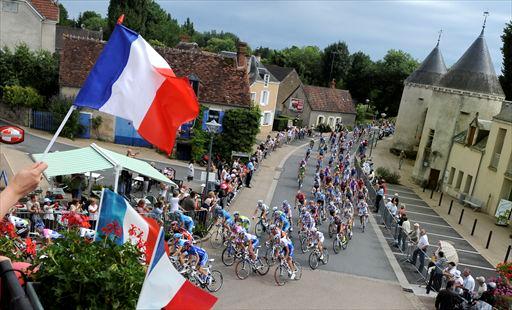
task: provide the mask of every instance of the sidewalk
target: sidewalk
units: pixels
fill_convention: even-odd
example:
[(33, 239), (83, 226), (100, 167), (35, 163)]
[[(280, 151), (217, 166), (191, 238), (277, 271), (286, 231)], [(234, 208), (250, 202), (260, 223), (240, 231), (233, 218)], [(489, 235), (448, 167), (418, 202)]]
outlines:
[[(475, 212), (470, 208), (462, 206), (457, 199), (444, 193), (440, 207), (439, 202), (441, 193), (435, 191), (431, 199), (431, 190), (424, 191), (421, 187), (413, 182), (411, 177), (414, 163), (414, 160), (405, 160), (400, 171), (398, 168), (398, 157), (389, 152), (393, 136), (378, 141), (377, 147), (373, 149), (372, 157), (375, 168), (380, 167), (386, 167), (392, 171), (398, 171), (401, 176), (400, 180), (401, 184), (412, 190), (438, 214), (443, 219), (487, 260), (493, 267), (504, 260), (508, 247), (512, 241), (510, 238), (511, 230), (509, 227), (504, 227), (495, 225), (495, 218), (489, 215), (481, 212)], [(487, 250), (486, 245), (490, 231), (492, 231), (492, 237)], [(471, 233), (475, 219), (478, 221), (472, 237)], [(462, 209), (464, 213), (461, 224), (458, 224)], [(448, 214), (451, 202), (453, 204), (450, 214)], [(512, 252), (508, 258), (512, 260)]]

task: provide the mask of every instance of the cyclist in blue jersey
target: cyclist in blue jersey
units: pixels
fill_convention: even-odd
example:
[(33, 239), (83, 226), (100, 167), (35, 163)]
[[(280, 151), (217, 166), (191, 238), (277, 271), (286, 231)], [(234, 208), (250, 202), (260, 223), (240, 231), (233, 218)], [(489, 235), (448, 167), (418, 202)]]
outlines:
[(197, 246), (192, 245), (190, 241), (185, 241), (182, 249), (181, 254), (179, 259), (181, 264), (184, 264), (184, 259), (187, 257), (191, 260), (195, 262), (195, 266), (200, 273), (205, 277), (207, 276), (207, 272), (203, 267), (207, 264), (208, 260), (208, 256), (207, 252), (203, 249)]
[(222, 220), (221, 224), (227, 229), (229, 229), (230, 224), (234, 222), (233, 218), (229, 212), (223, 209), (219, 206), (216, 206), (215, 209), (215, 215)]
[(189, 216), (183, 214), (182, 211), (176, 211), (177, 216), (178, 214), (178, 219), (179, 221), (188, 232), (192, 234), (195, 226), (193, 219)]
[(291, 241), (291, 240), (286, 237), (284, 237), (279, 239), (279, 243), (282, 248), (281, 253), (286, 261), (292, 273), (290, 277), (292, 279), (294, 279), (296, 275), (296, 271), (293, 264), (294, 247), (292, 242)]

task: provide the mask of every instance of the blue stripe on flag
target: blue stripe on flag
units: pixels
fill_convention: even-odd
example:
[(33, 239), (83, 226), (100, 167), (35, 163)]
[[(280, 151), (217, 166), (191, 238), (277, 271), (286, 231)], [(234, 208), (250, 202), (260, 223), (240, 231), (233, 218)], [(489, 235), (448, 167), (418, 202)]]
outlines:
[(132, 42), (138, 38), (138, 34), (132, 30), (121, 25), (117, 25), (90, 73), (75, 100), (74, 105), (92, 108), (97, 110), (105, 104), (111, 96), (112, 86), (117, 80), (123, 71), (128, 61)]
[(100, 240), (104, 233), (102, 229), (107, 227), (107, 225), (112, 224), (116, 221), (122, 235), (115, 240), (117, 244), (121, 245), (124, 243), (124, 239), (123, 226), (125, 214), (127, 210), (127, 203), (123, 197), (119, 195), (108, 189), (104, 189), (103, 196), (101, 202), (100, 210), (97, 227), (96, 240)]
[(165, 248), (164, 243), (165, 245), (165, 236), (164, 231), (165, 230), (161, 229), (159, 234), (158, 243), (154, 252), (152, 259), (151, 265), (149, 269), (148, 274), (152, 273), (151, 272), (157, 264), (163, 255), (166, 255)]

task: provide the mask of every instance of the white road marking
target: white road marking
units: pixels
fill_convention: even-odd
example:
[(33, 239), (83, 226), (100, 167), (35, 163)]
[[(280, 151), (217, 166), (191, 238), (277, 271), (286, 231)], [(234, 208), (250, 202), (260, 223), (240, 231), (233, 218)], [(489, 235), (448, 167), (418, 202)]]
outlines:
[(412, 213), (413, 214), (417, 214), (425, 216), (440, 218), (442, 218), (438, 215), (431, 215), (419, 212), (408, 211), (407, 209), (406, 213), (408, 214)]
[[(495, 269), (493, 268), (486, 267), (474, 265), (467, 264), (461, 263), (459, 261), (458, 265), (467, 266), (473, 268), (486, 270), (495, 271)], [(408, 254), (396, 252), (393, 252), (394, 255), (401, 256), (408, 256)]]

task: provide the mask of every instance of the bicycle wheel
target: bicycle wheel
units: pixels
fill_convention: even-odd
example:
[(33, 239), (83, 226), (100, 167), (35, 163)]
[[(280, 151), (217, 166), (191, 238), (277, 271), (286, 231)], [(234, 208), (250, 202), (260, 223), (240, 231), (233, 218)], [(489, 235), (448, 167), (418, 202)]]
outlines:
[(259, 239), (263, 233), (264, 229), (264, 227), (262, 221), (260, 220), (255, 226), (255, 234)]
[(328, 250), (324, 248), (323, 251), (323, 259), (321, 261), (323, 265), (326, 265), (328, 263), (329, 259), (329, 255)]
[(349, 238), (348, 238), (345, 236), (343, 236), (343, 239), (341, 241), (341, 246), (344, 251), (347, 248), (348, 244)]
[(274, 278), (278, 286), (282, 286), (285, 285), (289, 277), (287, 268), (286, 268), (281, 265), (279, 265), (276, 269), (274, 274)]
[(300, 280), (302, 275), (302, 268), (300, 264), (300, 263), (294, 261), (293, 263), (294, 263), (296, 269), (295, 276), (295, 280)]
[(328, 231), (329, 238), (331, 238), (335, 235), (336, 231), (336, 225), (333, 223), (332, 222), (329, 226)]
[(249, 262), (245, 259), (238, 262), (235, 268), (235, 272), (237, 277), (242, 280), (246, 279), (250, 274), (251, 270), (251, 267)]
[(319, 263), (319, 257), (317, 253), (317, 251), (313, 251), (309, 256), (309, 266), (314, 270), (318, 267)]
[(223, 244), (224, 240), (224, 237), (221, 229), (219, 229), (215, 232), (214, 232), (210, 238), (210, 243), (212, 247), (212, 248), (216, 249), (220, 248)]
[(307, 252), (308, 250), (308, 246), (307, 241), (308, 241), (306, 237), (302, 237), (300, 241), (301, 245), (301, 250), (303, 254)]
[(260, 275), (262, 276), (267, 274), (269, 272), (270, 266), (267, 264), (266, 259), (263, 259), (259, 257), (256, 260), (256, 272)]
[(333, 250), (335, 254), (337, 254), (341, 251), (342, 245), (340, 239), (339, 241), (339, 237), (336, 237), (333, 241)]
[(223, 276), (221, 272), (216, 270), (212, 270), (210, 275), (211, 279), (211, 283), (210, 281), (206, 286), (207, 290), (211, 292), (215, 292), (219, 291), (222, 287), (223, 283)]
[(233, 247), (229, 246), (223, 250), (221, 259), (225, 266), (232, 266), (236, 260), (236, 252)]
[(266, 250), (265, 257), (266, 262), (269, 266), (273, 266), (276, 262), (276, 259), (274, 255), (273, 254), (273, 248), (269, 248)]

